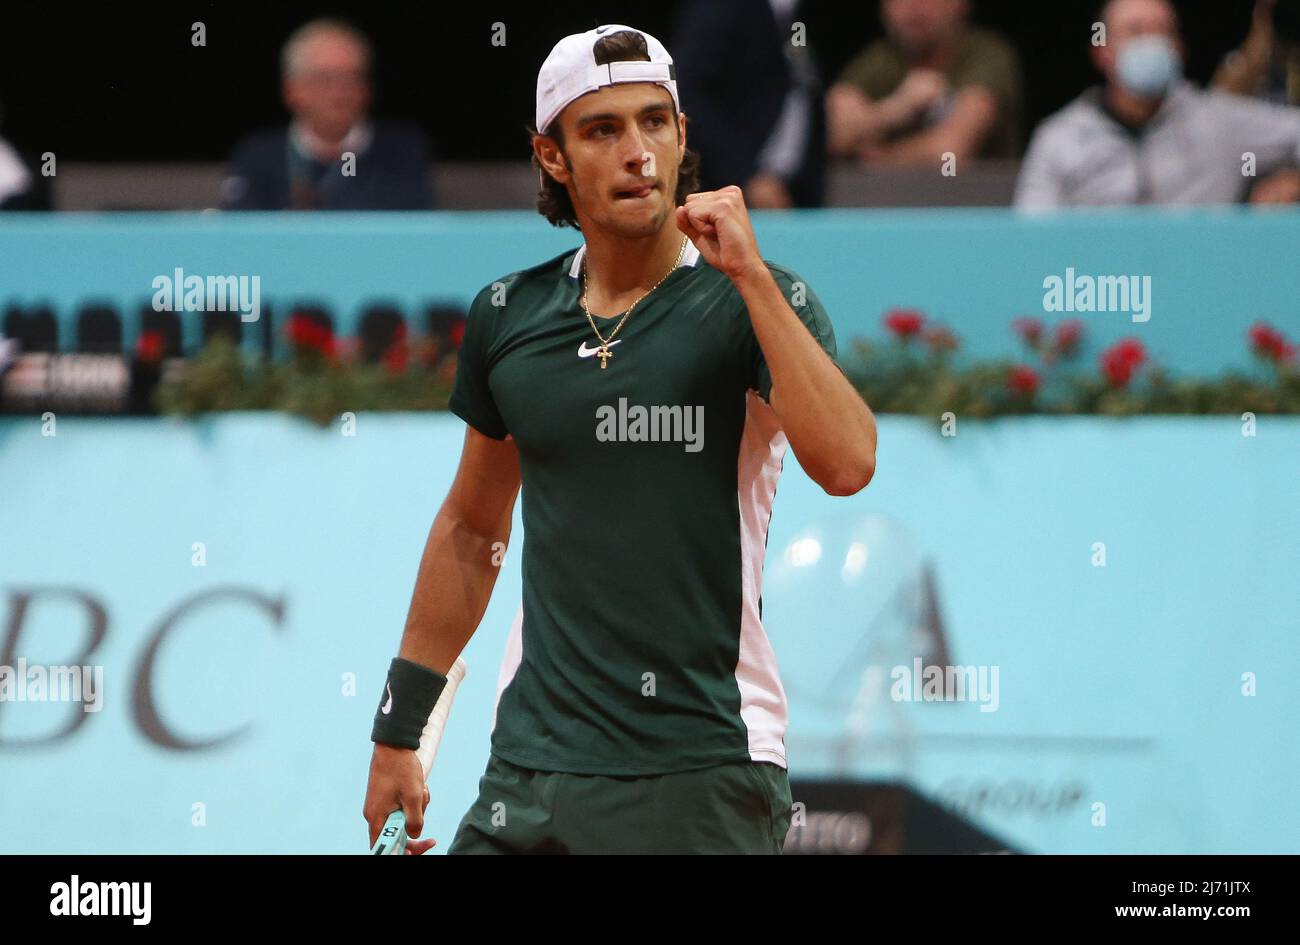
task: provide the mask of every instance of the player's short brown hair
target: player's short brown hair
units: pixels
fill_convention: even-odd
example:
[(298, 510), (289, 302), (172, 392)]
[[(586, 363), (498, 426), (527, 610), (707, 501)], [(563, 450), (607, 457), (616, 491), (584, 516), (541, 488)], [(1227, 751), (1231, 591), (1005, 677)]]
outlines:
[[(580, 229), (575, 210), (568, 189), (553, 178), (542, 168), (534, 153), (531, 164), (541, 175), (541, 186), (536, 203), (537, 210), (555, 227), (568, 226)], [(651, 61), (644, 36), (628, 29), (599, 38), (593, 48), (595, 62), (600, 65), (622, 61)], [(675, 201), (678, 206), (683, 204), (687, 195), (699, 190), (699, 154), (687, 147), (679, 166)], [(564, 150), (563, 132), (557, 115), (544, 135), (554, 139), (567, 166), (569, 162)], [(526, 129), (530, 137), (544, 133), (529, 125)], [(677, 125), (677, 109), (673, 107), (673, 121)]]

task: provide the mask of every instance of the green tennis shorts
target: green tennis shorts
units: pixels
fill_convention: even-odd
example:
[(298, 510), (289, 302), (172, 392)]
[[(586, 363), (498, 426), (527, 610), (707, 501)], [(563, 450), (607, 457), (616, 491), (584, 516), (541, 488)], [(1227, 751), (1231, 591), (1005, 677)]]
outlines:
[(791, 794), (787, 770), (771, 762), (737, 761), (689, 771), (647, 776), (588, 775), (528, 769), (491, 755), (479, 787), (479, 795), (459, 825), (447, 854), (612, 854), (732, 853), (781, 854), (791, 819)]

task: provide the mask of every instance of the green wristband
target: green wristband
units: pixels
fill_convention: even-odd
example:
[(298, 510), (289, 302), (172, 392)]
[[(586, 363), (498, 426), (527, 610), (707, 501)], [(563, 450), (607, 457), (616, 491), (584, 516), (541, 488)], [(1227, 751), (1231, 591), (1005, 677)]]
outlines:
[(392, 660), (383, 694), (374, 719), (371, 741), (409, 749), (418, 748), (421, 735), (432, 711), (447, 682), (446, 676), (426, 666), (398, 657)]

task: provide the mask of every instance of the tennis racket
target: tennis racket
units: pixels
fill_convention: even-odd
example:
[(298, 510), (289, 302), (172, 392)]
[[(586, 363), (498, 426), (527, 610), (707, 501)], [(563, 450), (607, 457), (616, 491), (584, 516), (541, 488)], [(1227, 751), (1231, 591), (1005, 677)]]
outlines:
[[(456, 691), (466, 672), (466, 663), (458, 656), (447, 675), (447, 683), (438, 699), (422, 732), (419, 745), (416, 751), (426, 782), (431, 771), (436, 753)], [(409, 837), (406, 831), (406, 816), (400, 808), (390, 813), (371, 851), (371, 855), (404, 855)]]

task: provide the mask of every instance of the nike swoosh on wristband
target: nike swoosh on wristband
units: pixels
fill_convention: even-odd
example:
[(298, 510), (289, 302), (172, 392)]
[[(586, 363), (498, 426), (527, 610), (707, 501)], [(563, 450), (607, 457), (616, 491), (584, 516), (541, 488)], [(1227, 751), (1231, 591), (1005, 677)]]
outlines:
[[(596, 355), (600, 347), (588, 349), (586, 340), (580, 346), (578, 350), (578, 356), (581, 358), (586, 358)], [(609, 342), (610, 347), (621, 343), (621, 339)]]
[(386, 715), (391, 713), (393, 702), (393, 696), (391, 692), (391, 686), (386, 682), (386, 690), (388, 694), (388, 698), (385, 704), (381, 708), (381, 712)]

